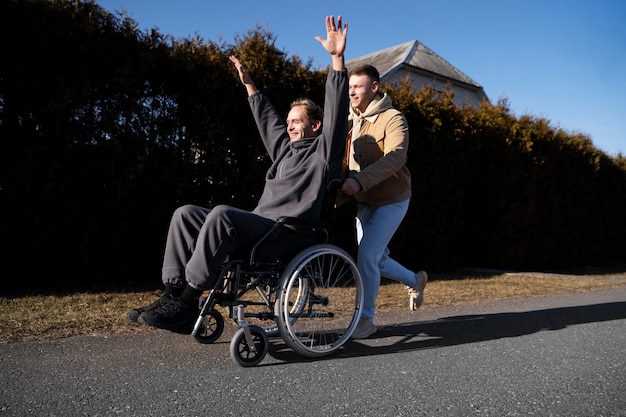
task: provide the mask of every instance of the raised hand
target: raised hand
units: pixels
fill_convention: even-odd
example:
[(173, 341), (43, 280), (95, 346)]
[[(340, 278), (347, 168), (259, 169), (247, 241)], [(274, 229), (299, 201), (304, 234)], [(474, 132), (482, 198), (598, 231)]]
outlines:
[(235, 66), (239, 74), (240, 79), (242, 83), (246, 88), (249, 95), (252, 95), (257, 89), (252, 79), (245, 69), (242, 63), (238, 60), (239, 59), (232, 54), (229, 59)]
[(342, 57), (345, 51), (346, 45), (346, 41), (348, 30), (348, 23), (343, 24), (342, 16), (338, 16), (336, 25), (334, 16), (327, 16), (325, 20), (326, 24), (327, 35), (326, 39), (316, 35), (315, 39), (320, 42), (327, 52), (333, 56)]
[(253, 82), (251, 78), (243, 66), (243, 65), (238, 59), (238, 58), (233, 55), (229, 56), (229, 60), (234, 63), (235, 67), (238, 71), (241, 82), (245, 85), (248, 84), (253, 84)]

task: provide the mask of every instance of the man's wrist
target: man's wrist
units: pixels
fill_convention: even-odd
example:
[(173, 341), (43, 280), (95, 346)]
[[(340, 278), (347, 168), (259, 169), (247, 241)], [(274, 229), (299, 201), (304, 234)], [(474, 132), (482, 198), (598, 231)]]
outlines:
[(331, 59), (332, 67), (334, 70), (341, 71), (345, 69), (345, 63), (344, 56), (342, 55), (331, 55)]

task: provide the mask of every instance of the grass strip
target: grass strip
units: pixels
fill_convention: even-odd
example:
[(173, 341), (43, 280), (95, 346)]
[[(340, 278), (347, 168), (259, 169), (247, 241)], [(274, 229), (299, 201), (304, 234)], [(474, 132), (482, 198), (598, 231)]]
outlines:
[[(154, 331), (148, 327), (129, 322), (126, 317), (126, 312), (133, 308), (149, 304), (160, 295), (160, 291), (102, 292), (57, 295), (32, 295), (16, 297), (0, 297), (0, 343), (24, 342), (55, 339), (77, 335), (105, 335), (138, 333)], [(448, 305), (477, 304), (488, 301), (569, 293), (594, 291), (626, 286), (626, 272), (616, 274), (572, 276), (568, 275), (533, 274), (506, 274), (468, 277), (456, 279), (437, 279), (428, 284), (422, 309)], [(378, 311), (383, 312), (405, 310), (408, 305), (407, 293), (399, 283), (388, 283), (381, 286), (377, 303)]]

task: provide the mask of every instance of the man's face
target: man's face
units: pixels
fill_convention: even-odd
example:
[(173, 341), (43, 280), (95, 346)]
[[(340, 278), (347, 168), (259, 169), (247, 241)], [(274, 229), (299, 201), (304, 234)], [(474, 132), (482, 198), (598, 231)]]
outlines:
[(306, 109), (302, 106), (294, 106), (289, 112), (286, 120), (287, 126), (287, 131), (292, 142), (299, 139), (309, 137), (314, 137), (319, 129), (321, 123), (318, 121), (311, 122), (307, 116)]
[(357, 109), (361, 112), (365, 112), (367, 107), (377, 94), (379, 85), (376, 81), (372, 81), (367, 75), (363, 74), (364, 75), (352, 75), (349, 80), (349, 95), (352, 108)]

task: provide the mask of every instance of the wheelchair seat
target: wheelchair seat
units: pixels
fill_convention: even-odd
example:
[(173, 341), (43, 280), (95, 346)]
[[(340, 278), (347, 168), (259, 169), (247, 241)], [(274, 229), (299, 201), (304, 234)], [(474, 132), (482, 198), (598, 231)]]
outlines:
[(282, 260), (290, 260), (299, 252), (309, 246), (319, 243), (324, 243), (328, 241), (328, 231), (319, 223), (308, 222), (301, 219), (289, 217), (280, 217), (276, 222), (272, 228), (260, 239), (256, 243), (249, 252), (249, 265), (253, 266), (259, 263), (278, 262)]

